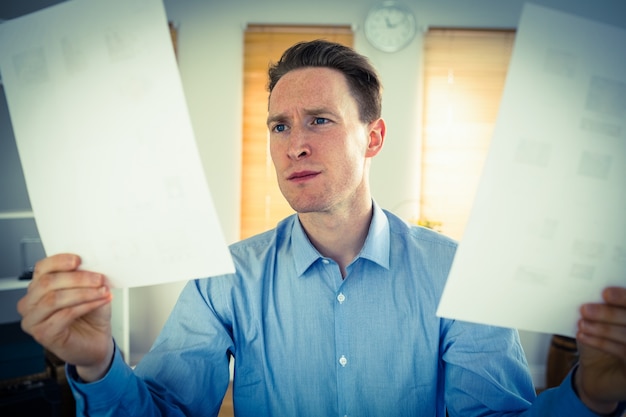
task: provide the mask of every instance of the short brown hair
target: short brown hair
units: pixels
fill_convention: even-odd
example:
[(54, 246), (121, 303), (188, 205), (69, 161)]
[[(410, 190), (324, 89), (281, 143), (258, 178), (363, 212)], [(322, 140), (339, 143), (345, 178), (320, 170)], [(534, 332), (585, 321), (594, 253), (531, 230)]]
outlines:
[(268, 72), (269, 78), (268, 89), (270, 96), (279, 79), (292, 70), (308, 67), (324, 67), (338, 70), (346, 77), (351, 93), (355, 99), (359, 108), (359, 115), (362, 122), (368, 123), (381, 117), (382, 105), (382, 86), (377, 72), (366, 57), (358, 53), (353, 49), (344, 45), (323, 40), (316, 40), (297, 43), (285, 51), (278, 62), (271, 65)]

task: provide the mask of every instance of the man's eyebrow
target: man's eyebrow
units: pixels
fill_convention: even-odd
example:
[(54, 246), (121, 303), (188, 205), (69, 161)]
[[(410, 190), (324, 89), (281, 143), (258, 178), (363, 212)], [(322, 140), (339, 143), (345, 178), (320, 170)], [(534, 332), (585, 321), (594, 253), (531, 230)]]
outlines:
[[(306, 115), (313, 116), (323, 114), (330, 114), (332, 115), (337, 114), (333, 110), (327, 107), (314, 107), (303, 110)], [(289, 119), (289, 117), (283, 114), (278, 114), (274, 115), (269, 115), (266, 122), (269, 126), (271, 123), (284, 121)]]
[(279, 114), (275, 115), (271, 115), (267, 117), (266, 123), (268, 126), (275, 122), (277, 122), (284, 121), (286, 118), (287, 117), (282, 114)]

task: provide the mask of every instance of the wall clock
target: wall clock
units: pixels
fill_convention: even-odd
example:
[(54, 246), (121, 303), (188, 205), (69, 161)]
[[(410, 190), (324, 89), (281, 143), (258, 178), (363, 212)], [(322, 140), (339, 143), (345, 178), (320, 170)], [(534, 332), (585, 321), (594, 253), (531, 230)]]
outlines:
[(385, 1), (371, 8), (366, 17), (364, 24), (364, 32), (366, 37), (371, 44), (378, 49), (385, 52), (395, 52), (400, 50), (409, 44), (416, 35), (417, 25), (415, 17), (413, 13), (408, 7), (397, 1)]

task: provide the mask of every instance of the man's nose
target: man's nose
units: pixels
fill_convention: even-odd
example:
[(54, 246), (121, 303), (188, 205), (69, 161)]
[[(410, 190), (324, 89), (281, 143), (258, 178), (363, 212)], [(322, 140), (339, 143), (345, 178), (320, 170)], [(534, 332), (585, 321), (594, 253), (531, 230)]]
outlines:
[(301, 128), (292, 128), (289, 140), (289, 146), (288, 153), (289, 157), (296, 160), (303, 158), (311, 154), (310, 144), (308, 134), (305, 129)]

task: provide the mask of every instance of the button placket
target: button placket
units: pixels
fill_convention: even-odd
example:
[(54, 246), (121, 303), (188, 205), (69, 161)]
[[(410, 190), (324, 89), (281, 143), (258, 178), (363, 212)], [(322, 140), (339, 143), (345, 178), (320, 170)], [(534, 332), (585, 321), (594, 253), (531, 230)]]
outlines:
[(341, 355), (340, 359), (339, 357), (339, 362), (342, 367), (344, 367), (346, 366), (348, 362), (347, 358), (343, 355)]
[[(350, 338), (351, 332), (347, 324), (347, 319), (350, 315), (353, 307), (349, 301), (350, 293), (345, 281), (338, 275), (337, 278), (342, 280), (337, 282), (338, 285), (334, 294), (335, 300), (334, 304), (335, 332), (335, 355), (337, 374), (336, 373), (338, 393), (345, 392), (350, 387), (353, 376), (351, 368), (351, 363)], [(342, 415), (346, 413), (348, 405), (348, 398), (339, 394), (337, 400), (338, 407)], [(340, 274), (338, 267), (336, 273)]]

